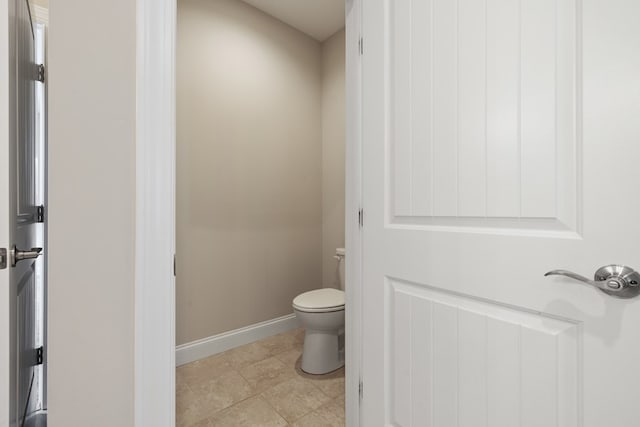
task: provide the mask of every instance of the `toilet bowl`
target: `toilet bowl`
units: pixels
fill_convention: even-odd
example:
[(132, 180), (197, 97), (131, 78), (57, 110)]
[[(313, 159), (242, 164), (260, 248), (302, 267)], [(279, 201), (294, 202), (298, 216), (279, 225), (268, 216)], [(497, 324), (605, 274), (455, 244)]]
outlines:
[(345, 300), (344, 291), (331, 288), (324, 288), (306, 292), (297, 296), (293, 301), (293, 308), (295, 313), (305, 330), (304, 342), (301, 368), (305, 372), (311, 374), (325, 374), (344, 366), (344, 349), (343, 342), (340, 338), (340, 334), (343, 333), (345, 321)]

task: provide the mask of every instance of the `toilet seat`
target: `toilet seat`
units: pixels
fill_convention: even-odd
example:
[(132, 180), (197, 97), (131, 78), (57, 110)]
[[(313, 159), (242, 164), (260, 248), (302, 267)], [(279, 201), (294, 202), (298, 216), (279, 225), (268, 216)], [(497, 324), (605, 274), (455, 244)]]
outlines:
[(293, 301), (293, 308), (299, 311), (308, 313), (323, 312), (330, 312), (344, 310), (345, 302), (345, 296), (344, 291), (331, 288), (324, 288), (306, 292), (297, 296)]

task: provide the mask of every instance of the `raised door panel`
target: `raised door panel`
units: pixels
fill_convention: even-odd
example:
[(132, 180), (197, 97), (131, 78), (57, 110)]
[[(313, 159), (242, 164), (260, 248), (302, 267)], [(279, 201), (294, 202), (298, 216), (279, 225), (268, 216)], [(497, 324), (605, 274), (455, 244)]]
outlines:
[(35, 63), (34, 40), (34, 33), (28, 3), (22, 0), (16, 0), (16, 36), (17, 62), (16, 66), (17, 86), (17, 96), (16, 101), (18, 113), (16, 116), (18, 121), (17, 126), (16, 170), (17, 200), (16, 211), (18, 224), (35, 222), (36, 188), (35, 178), (36, 164), (35, 111), (35, 83), (38, 71)]
[(390, 109), (388, 113), (388, 219), (391, 224), (410, 225), (440, 225), (546, 229), (579, 232), (580, 183), (579, 94), (578, 86), (580, 75), (577, 48), (579, 41), (576, 0), (389, 0), (390, 18), (388, 24), (388, 93)]
[(578, 382), (581, 352), (581, 324), (573, 321), (449, 293), (424, 285), (387, 279), (386, 341), (388, 352), (386, 371), (389, 386), (385, 393), (390, 410), (387, 425), (404, 426), (418, 425), (430, 427), (511, 427), (515, 426), (578, 427), (580, 390)]

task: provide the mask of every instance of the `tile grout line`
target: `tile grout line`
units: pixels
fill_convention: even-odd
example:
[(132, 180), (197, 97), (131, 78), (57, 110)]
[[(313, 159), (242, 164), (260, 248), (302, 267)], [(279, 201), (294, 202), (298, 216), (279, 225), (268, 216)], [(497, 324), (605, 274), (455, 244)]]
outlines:
[(289, 426), (290, 424), (288, 420), (269, 402), (269, 400), (259, 395), (258, 398), (265, 402), (284, 422)]
[[(274, 412), (280, 416), (287, 424), (289, 426), (293, 424), (287, 420), (274, 406), (268, 399), (260, 397), (267, 403), (268, 406), (272, 408)], [(300, 419), (308, 414), (306, 414), (302, 416), (297, 419)]]

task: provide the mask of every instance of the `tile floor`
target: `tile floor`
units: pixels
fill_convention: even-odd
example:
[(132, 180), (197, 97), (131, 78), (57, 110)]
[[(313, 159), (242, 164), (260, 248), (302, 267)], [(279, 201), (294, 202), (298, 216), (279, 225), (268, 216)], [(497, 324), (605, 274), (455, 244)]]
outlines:
[(304, 330), (296, 329), (201, 360), (177, 368), (176, 385), (177, 427), (246, 426), (268, 426), (323, 427), (344, 426), (344, 368), (326, 375), (318, 376), (305, 374), (300, 368)]

